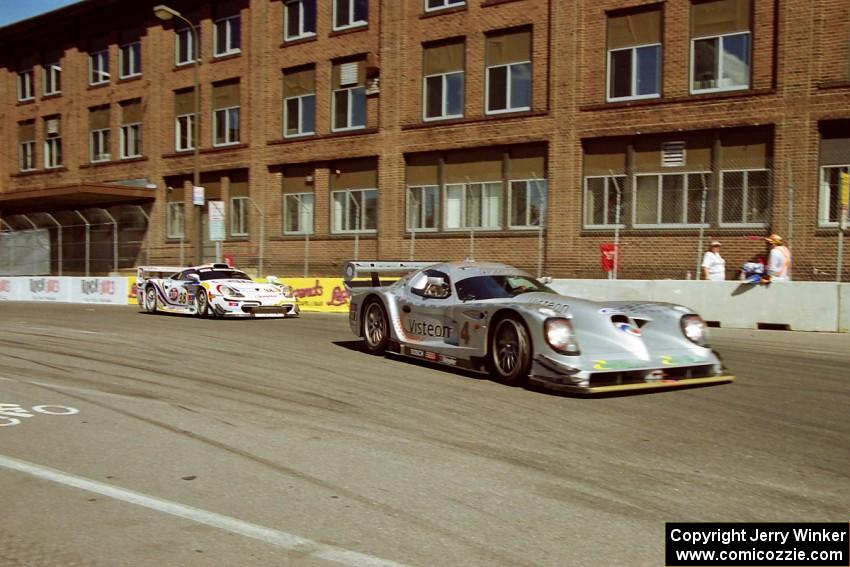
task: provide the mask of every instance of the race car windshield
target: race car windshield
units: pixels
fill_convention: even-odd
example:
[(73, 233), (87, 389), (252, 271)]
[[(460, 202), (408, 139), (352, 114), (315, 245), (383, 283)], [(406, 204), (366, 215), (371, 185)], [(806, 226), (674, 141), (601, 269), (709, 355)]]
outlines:
[(521, 294), (533, 292), (557, 293), (534, 279), (525, 276), (511, 275), (487, 275), (471, 277), (460, 281), (456, 284), (458, 296), (462, 301), (510, 298)]
[(210, 270), (206, 271), (201, 271), (199, 275), (201, 281), (215, 280), (220, 279), (231, 279), (253, 281), (245, 273), (234, 270)]

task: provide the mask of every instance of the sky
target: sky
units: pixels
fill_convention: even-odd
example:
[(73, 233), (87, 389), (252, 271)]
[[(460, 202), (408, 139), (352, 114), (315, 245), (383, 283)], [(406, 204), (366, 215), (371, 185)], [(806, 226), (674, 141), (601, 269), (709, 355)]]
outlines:
[(0, 27), (44, 13), (79, 1), (81, 0), (0, 0)]

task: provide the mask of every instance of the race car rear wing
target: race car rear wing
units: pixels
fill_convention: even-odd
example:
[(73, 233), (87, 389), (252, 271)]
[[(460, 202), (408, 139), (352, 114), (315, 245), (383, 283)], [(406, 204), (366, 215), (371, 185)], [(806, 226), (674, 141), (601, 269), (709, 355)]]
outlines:
[(189, 267), (161, 266), (139, 266), (137, 269), (137, 281), (142, 281), (156, 275), (162, 275), (164, 274), (169, 276), (178, 272), (181, 272)]
[[(416, 270), (424, 269), (439, 263), (440, 262), (411, 262), (389, 261), (377, 261), (371, 262), (351, 261), (346, 263), (344, 271), (344, 283), (347, 288), (362, 287), (381, 287), (382, 283), (380, 277), (381, 274), (392, 275), (403, 275)], [(364, 277), (367, 273), (370, 278), (371, 282), (359, 281), (354, 281), (358, 278)]]

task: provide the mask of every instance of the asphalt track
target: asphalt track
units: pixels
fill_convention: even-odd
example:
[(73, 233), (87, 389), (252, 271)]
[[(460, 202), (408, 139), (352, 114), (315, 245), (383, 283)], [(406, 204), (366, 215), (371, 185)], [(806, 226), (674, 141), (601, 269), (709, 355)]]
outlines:
[(130, 307), (0, 303), (0, 405), (0, 416), (18, 415), (19, 424), (0, 426), (0, 553), (3, 565), (75, 565), (512, 566), (662, 566), (665, 521), (847, 521), (850, 508), (850, 335), (714, 329), (714, 342), (739, 380), (730, 385), (592, 399), (507, 387), (481, 377), (363, 353), (348, 331), (345, 316), (308, 314), (299, 320), (222, 321), (140, 314)]

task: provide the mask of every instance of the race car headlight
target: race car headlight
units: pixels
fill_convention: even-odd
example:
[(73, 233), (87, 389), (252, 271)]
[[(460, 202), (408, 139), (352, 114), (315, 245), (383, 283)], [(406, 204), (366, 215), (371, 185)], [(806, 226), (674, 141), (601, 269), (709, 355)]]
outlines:
[(219, 293), (227, 297), (245, 297), (242, 293), (235, 289), (225, 285), (219, 285), (218, 288)]
[(567, 319), (561, 318), (550, 318), (545, 321), (544, 326), (544, 335), (549, 346), (561, 354), (574, 355), (580, 354), (579, 348), (571, 322)]
[(703, 347), (708, 347), (708, 343), (707, 326), (701, 317), (693, 314), (682, 316), (680, 323), (683, 334), (691, 341), (696, 344)]

